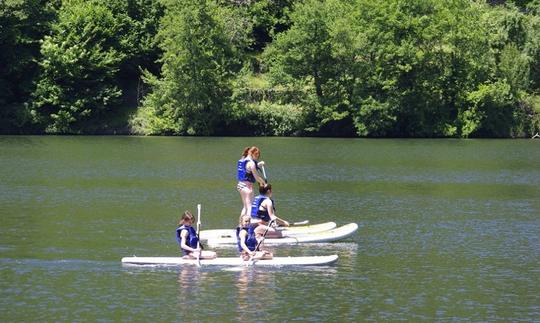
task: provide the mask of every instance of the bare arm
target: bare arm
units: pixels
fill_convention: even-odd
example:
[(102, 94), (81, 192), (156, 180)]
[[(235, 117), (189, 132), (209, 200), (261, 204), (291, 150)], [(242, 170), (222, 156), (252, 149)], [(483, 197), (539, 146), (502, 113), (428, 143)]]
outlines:
[[(249, 170), (253, 175), (257, 182), (259, 182), (259, 184), (263, 186), (265, 185), (265, 181), (264, 180), (260, 175), (255, 165), (255, 162), (253, 161), (249, 161), (246, 166), (247, 170)], [(261, 162), (259, 163), (263, 163), (265, 162)]]
[(282, 219), (276, 216), (274, 210), (273, 205), (273, 201), (272, 203), (271, 199), (266, 199), (263, 203), (263, 204), (266, 208), (271, 219), (275, 221), (276, 221), (277, 224), (281, 226), (288, 226), (290, 225), (289, 222)]
[(192, 248), (186, 244), (187, 237), (188, 235), (188, 231), (186, 230), (182, 230), (181, 233), (181, 243), (180, 245), (182, 249), (193, 252), (199, 251), (196, 249)]
[(253, 253), (247, 246), (245, 242), (247, 237), (247, 232), (243, 230), (239, 233), (240, 243), (240, 245), (243, 250), (244, 251), (251, 255)]

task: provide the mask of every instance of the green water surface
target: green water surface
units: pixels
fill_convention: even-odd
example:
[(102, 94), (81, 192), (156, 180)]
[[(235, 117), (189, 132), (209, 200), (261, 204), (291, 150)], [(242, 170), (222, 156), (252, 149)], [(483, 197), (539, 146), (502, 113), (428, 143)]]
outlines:
[[(540, 140), (386, 140), (299, 138), (60, 137), (0, 137), (0, 322), (42, 321), (169, 321), (356, 321), (540, 321)], [(273, 185), (278, 216), (294, 221), (357, 223), (361, 226), (353, 237), (338, 243), (274, 247), (275, 255), (286, 256), (339, 254), (339, 261), (331, 266), (310, 267), (252, 268), (238, 271), (201, 267), (125, 267), (119, 261), (124, 256), (174, 256), (178, 254), (174, 231), (180, 214), (187, 208), (195, 213), (197, 203), (202, 204), (202, 229), (234, 228), (241, 208), (235, 177), (236, 160), (246, 145), (259, 145), (269, 180)], [(233, 248), (215, 249), (221, 256), (237, 256)]]

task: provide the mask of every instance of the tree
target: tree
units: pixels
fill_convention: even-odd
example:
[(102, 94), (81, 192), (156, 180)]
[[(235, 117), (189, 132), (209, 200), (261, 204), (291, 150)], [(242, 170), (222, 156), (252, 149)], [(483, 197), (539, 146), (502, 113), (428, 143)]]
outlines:
[(126, 55), (122, 51), (117, 37), (123, 29), (122, 22), (116, 19), (110, 9), (98, 1), (66, 0), (62, 5), (58, 22), (53, 25), (53, 35), (45, 37), (41, 51), (44, 58), (40, 63), (42, 70), (34, 95), (33, 112), (37, 122), (43, 126), (48, 133), (78, 133), (88, 131), (112, 109), (118, 106), (121, 91), (115, 81), (116, 74)]
[[(267, 63), (272, 82), (276, 85), (282, 85), (295, 84), (300, 87), (308, 86), (305, 92), (306, 97), (314, 95), (316, 99), (310, 100), (306, 98), (305, 101), (314, 104), (308, 108), (311, 112), (308, 116), (307, 130), (314, 130), (318, 132), (325, 132), (324, 128), (339, 131), (341, 135), (351, 135), (352, 126), (351, 122), (339, 123), (349, 117), (340, 81), (344, 78), (343, 70), (348, 67), (333, 56), (333, 39), (331, 34), (334, 21), (347, 14), (351, 8), (341, 1), (329, 1), (309, 0), (297, 5), (291, 15), (292, 26), (289, 30), (277, 35), (276, 40), (269, 46), (265, 52), (264, 58)], [(333, 126), (336, 122), (341, 124), (340, 130)]]
[(31, 130), (30, 122), (31, 120), (29, 112), (25, 105), (29, 98), (33, 89), (33, 83), (38, 71), (38, 62), (40, 58), (40, 40), (50, 32), (50, 24), (55, 17), (57, 1), (24, 0), (1, 0), (0, 5), (0, 60), (0, 116), (0, 133), (17, 133)]
[(262, 0), (249, 1), (248, 11), (253, 21), (253, 37), (255, 41), (252, 48), (257, 51), (262, 51), (267, 45), (273, 41), (275, 35), (286, 30), (290, 27), (290, 19), (289, 14), (295, 2), (298, 3), (301, 1), (287, 0), (276, 0), (272, 1)]
[[(486, 33), (479, 22), (481, 8), (465, 0), (448, 2), (435, 0), (425, 1), (376, 1), (370, 0), (344, 1), (324, 1), (310, 0), (297, 7), (291, 16), (293, 25), (288, 31), (279, 36), (267, 52), (270, 69), (276, 83), (301, 82), (309, 81), (321, 104), (316, 113), (321, 126), (341, 121), (340, 127), (352, 127), (353, 122), (358, 134), (364, 136), (459, 136), (461, 131), (458, 117), (461, 109), (467, 109), (465, 99), (468, 92), (475, 89), (476, 85), (486, 80), (493, 60), (489, 56), (489, 50)], [(344, 120), (351, 120), (351, 125), (347, 125)]]
[(529, 3), (528, 7), (527, 24), (527, 35), (524, 47), (524, 53), (531, 58), (530, 67), (530, 71), (531, 89), (533, 92), (540, 93), (540, 0), (536, 0)]
[(176, 1), (166, 1), (166, 13), (158, 36), (160, 46), (163, 50), (161, 78), (147, 73), (147, 81), (153, 90), (145, 99), (141, 108), (132, 123), (135, 131), (147, 134), (158, 134), (165, 133), (174, 134), (207, 135), (218, 133), (225, 123), (226, 110), (231, 90), (231, 80), (240, 66), (238, 54), (229, 37), (224, 21), (223, 12), (212, 1), (188, 0), (180, 3)]
[(528, 14), (523, 12), (513, 5), (492, 7), (483, 13), (481, 23), (488, 29), (490, 50), (493, 54), (495, 63), (492, 67), (491, 77), (474, 91), (470, 92), (469, 99), (478, 115), (478, 127), (472, 135), (479, 136), (511, 137), (529, 135), (534, 129), (534, 109), (529, 105), (532, 101), (529, 97), (535, 86), (535, 75), (534, 70), (538, 65), (538, 57), (534, 57), (538, 51), (538, 41), (535, 37), (537, 21), (534, 15)]
[(164, 8), (159, 0), (101, 0), (102, 4), (108, 7), (112, 12), (116, 20), (120, 22), (123, 30), (117, 36), (120, 49), (126, 56), (119, 69), (117, 76), (117, 81), (123, 92), (122, 105), (126, 105), (132, 107), (136, 107), (143, 95), (141, 92), (142, 84), (142, 75), (141, 70), (148, 70), (154, 73), (158, 73), (160, 65), (156, 63), (162, 53), (155, 40), (159, 27), (160, 21), (164, 14)]

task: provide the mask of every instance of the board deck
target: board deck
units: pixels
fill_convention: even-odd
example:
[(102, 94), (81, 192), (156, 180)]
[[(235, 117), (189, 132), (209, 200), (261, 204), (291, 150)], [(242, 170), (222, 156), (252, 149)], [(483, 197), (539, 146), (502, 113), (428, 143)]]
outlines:
[[(283, 232), (286, 236), (291, 236), (309, 233), (321, 232), (333, 229), (337, 227), (337, 224), (334, 222), (327, 222), (318, 224), (298, 226), (284, 227), (278, 227), (277, 229)], [(204, 241), (209, 239), (224, 238), (232, 238), (236, 239), (236, 229), (214, 229), (210, 230), (202, 230), (200, 233), (200, 239)]]
[[(357, 223), (350, 223), (339, 227), (325, 231), (313, 233), (308, 233), (291, 237), (275, 238), (266, 238), (263, 243), (269, 245), (308, 243), (331, 242), (345, 239), (353, 234), (357, 231), (358, 227)], [(210, 246), (215, 246), (236, 245), (237, 243), (236, 237), (225, 237), (221, 238), (217, 237), (208, 239), (207, 244)]]
[[(298, 265), (323, 265), (330, 264), (338, 260), (338, 255), (329, 255), (327, 256), (313, 256), (291, 257), (274, 257), (273, 259), (263, 260), (256, 260), (252, 262), (243, 260), (239, 257), (218, 257), (214, 259), (200, 259), (201, 266), (215, 265), (220, 266), (249, 266), (253, 265), (260, 266), (275, 266)], [(123, 264), (132, 265), (197, 265), (197, 259), (185, 259), (181, 257), (125, 257), (121, 260)]]

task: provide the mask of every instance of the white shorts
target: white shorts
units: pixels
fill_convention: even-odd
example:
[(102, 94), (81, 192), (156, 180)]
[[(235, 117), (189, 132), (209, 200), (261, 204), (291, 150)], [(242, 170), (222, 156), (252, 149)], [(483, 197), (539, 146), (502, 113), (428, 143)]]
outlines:
[(253, 183), (244, 181), (239, 181), (237, 185), (237, 190), (239, 191), (244, 190), (248, 189), (246, 190), (252, 191), (253, 189)]

